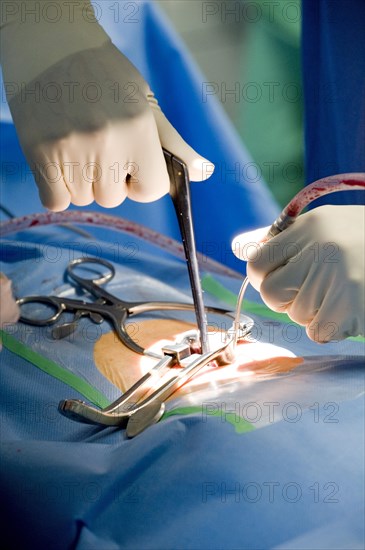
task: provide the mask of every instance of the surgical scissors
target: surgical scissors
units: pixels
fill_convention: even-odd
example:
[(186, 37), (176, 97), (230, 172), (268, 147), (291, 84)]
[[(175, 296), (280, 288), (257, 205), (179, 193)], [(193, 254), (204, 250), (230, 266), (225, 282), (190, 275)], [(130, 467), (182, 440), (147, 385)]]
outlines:
[[(29, 296), (16, 300), (21, 309), (20, 321), (37, 326), (44, 326), (51, 325), (57, 322), (63, 313), (67, 311), (75, 314), (72, 325), (82, 316), (88, 315), (94, 322), (99, 323), (105, 320), (109, 320), (114, 328), (120, 340), (129, 348), (135, 352), (161, 359), (162, 356), (144, 349), (133, 340), (128, 333), (126, 322), (130, 317), (154, 311), (195, 311), (194, 305), (186, 303), (157, 301), (131, 302), (118, 298), (107, 291), (101, 286), (115, 277), (115, 270), (114, 265), (102, 258), (84, 257), (72, 260), (67, 267), (66, 273), (69, 278), (97, 299), (93, 302), (54, 296)], [(53, 313), (45, 318), (27, 316), (24, 311), (25, 304), (43, 304), (53, 309)], [(101, 266), (105, 267), (108, 271), (93, 278), (83, 278), (75, 271), (81, 267), (86, 267), (88, 264)], [(206, 311), (216, 314), (232, 316), (232, 311), (207, 306)]]

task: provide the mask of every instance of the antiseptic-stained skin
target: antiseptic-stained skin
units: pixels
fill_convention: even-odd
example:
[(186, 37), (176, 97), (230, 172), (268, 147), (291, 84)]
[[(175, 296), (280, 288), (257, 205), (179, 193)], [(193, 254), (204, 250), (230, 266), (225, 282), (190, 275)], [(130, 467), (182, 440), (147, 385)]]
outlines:
[[(236, 351), (236, 360), (233, 364), (222, 367), (208, 366), (184, 386), (174, 393), (174, 397), (200, 390), (207, 388), (213, 383), (226, 383), (230, 381), (236, 381), (241, 378), (254, 377), (273, 376), (291, 371), (303, 362), (302, 358), (293, 356), (291, 352), (279, 347), (259, 342), (247, 342), (238, 344)], [(128, 349), (124, 345), (112, 331), (103, 335), (96, 343), (94, 349), (94, 359), (96, 367), (105, 377), (123, 392), (124, 392), (156, 364), (157, 359), (146, 356), (142, 356)], [(178, 335), (195, 328), (194, 325), (175, 320), (162, 320), (158, 319), (142, 321), (130, 325), (129, 334), (139, 345), (157, 353), (161, 353), (161, 347), (174, 341)], [(211, 338), (214, 346), (214, 340), (218, 340), (217, 345), (221, 340), (221, 334), (216, 332)]]

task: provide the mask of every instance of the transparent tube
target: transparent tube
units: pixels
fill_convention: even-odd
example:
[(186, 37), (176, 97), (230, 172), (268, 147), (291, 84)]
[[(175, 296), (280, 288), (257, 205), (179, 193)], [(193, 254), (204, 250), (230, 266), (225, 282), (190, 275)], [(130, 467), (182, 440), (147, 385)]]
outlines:
[(313, 201), (328, 194), (341, 191), (358, 190), (365, 190), (365, 173), (345, 173), (320, 179), (307, 186), (298, 193), (295, 196), (284, 209), (272, 225), (268, 233), (268, 238), (275, 236), (292, 224), (305, 207)]
[[(71, 223), (75, 224), (100, 226), (130, 234), (158, 247), (185, 261), (185, 256), (183, 245), (177, 241), (169, 237), (163, 235), (149, 228), (126, 219), (97, 212), (71, 210), (63, 212), (51, 212), (37, 213), (9, 220), (0, 224), (0, 233), (1, 237), (29, 229), (49, 225)], [(236, 271), (213, 260), (204, 255), (197, 253), (198, 261), (202, 270), (209, 271), (218, 274), (240, 279), (242, 275)]]

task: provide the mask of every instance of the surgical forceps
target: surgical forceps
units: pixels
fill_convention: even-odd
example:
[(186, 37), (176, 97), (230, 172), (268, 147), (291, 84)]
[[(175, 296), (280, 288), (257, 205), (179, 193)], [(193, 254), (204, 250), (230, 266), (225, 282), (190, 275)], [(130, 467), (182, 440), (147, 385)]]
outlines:
[[(72, 323), (67, 323), (56, 328), (60, 329), (61, 337), (71, 332), (67, 330), (67, 326), (72, 325), (72, 330), (80, 317), (87, 315), (95, 322), (99, 323), (106, 319), (111, 322), (120, 340), (129, 348), (137, 353), (154, 357), (160, 359), (161, 355), (146, 350), (137, 344), (128, 334), (126, 322), (130, 317), (145, 313), (159, 310), (164, 311), (194, 311), (194, 305), (186, 303), (157, 301), (135, 302), (128, 302), (113, 295), (101, 286), (115, 277), (115, 267), (105, 259), (89, 257), (73, 259), (68, 265), (66, 272), (68, 277), (97, 299), (93, 302), (54, 296), (30, 296), (18, 299), (17, 302), (20, 308), (26, 304), (43, 304), (52, 309), (52, 314), (45, 317), (29, 317), (21, 310), (20, 321), (37, 326), (45, 326), (55, 324), (63, 313), (67, 311), (75, 314)], [(102, 274), (98, 273), (97, 278), (83, 278), (75, 270), (88, 266), (89, 269), (93, 265), (104, 266), (108, 271)], [(232, 316), (230, 311), (208, 306), (206, 311), (217, 314)], [(62, 336), (63, 327), (65, 330)]]
[(194, 305), (198, 328), (200, 333), (201, 348), (203, 353), (208, 353), (209, 347), (207, 333), (207, 321), (205, 312), (199, 271), (196, 250), (191, 207), (191, 200), (188, 169), (184, 162), (163, 148), (165, 159), (170, 180), (170, 195), (172, 199), (177, 217), (183, 243), (187, 264)]

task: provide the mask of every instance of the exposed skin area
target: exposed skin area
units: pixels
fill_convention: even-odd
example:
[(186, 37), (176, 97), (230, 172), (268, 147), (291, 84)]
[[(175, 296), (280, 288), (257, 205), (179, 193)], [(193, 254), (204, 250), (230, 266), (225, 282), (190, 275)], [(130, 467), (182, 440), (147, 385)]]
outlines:
[[(179, 396), (203, 389), (216, 382), (225, 383), (248, 377), (266, 377), (288, 372), (294, 369), (303, 362), (302, 358), (295, 357), (285, 349), (259, 342), (247, 343), (239, 343), (236, 349), (236, 362), (222, 367), (208, 366), (175, 393), (173, 397)], [(94, 346), (94, 359), (96, 367), (107, 379), (124, 392), (156, 364), (157, 359), (139, 355), (125, 347), (113, 332), (101, 336)], [(146, 320), (130, 326), (129, 334), (140, 345), (157, 353), (161, 353), (161, 347), (174, 341), (179, 335), (196, 327), (191, 324), (173, 320)], [(222, 336), (216, 332), (210, 336), (211, 347), (220, 344)]]

